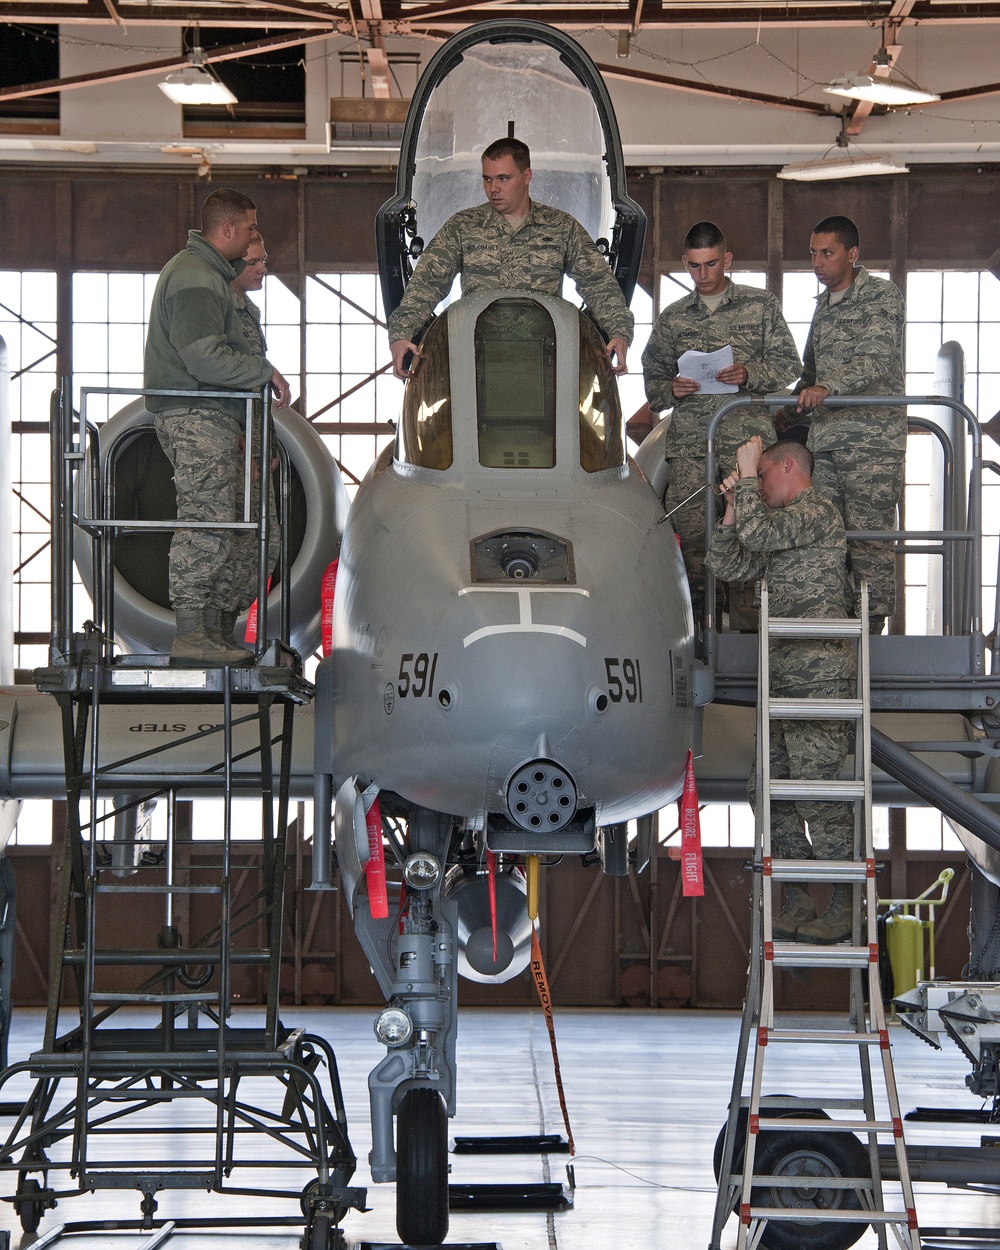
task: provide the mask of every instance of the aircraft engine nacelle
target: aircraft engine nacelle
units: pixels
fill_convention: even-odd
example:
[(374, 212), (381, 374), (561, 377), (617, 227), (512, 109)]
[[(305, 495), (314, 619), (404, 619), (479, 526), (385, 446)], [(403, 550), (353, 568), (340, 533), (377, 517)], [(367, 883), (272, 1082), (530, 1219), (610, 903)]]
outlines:
[[(294, 410), (272, 410), (276, 435), (290, 461), (289, 535), (291, 608), (291, 644), (303, 655), (316, 649), (320, 636), (320, 584), (326, 568), (337, 556), (350, 505), (336, 461), (310, 424)], [(170, 532), (139, 531), (117, 537), (115, 551), (115, 634), (123, 644), (136, 652), (168, 652), (175, 632), (167, 587)], [(171, 467), (154, 432), (153, 419), (140, 398), (130, 403), (100, 428), (100, 454), (105, 464), (113, 448), (118, 448), (115, 476), (115, 511), (117, 518), (159, 520), (177, 516)], [(75, 544), (77, 566), (86, 586), (93, 587), (92, 547), (80, 534)], [(277, 628), (278, 588), (273, 589), (268, 601), (269, 634)], [(240, 637), (246, 620), (245, 614), (236, 627)]]
[(594, 847), (596, 827), (624, 821), (663, 807), (680, 792), (693, 721), (693, 626), (686, 580), (675, 537), (649, 484), (625, 462), (617, 394), (600, 339), (589, 320), (565, 301), (534, 295), (485, 293), (460, 300), (430, 327), (415, 378), (407, 384), (398, 447), (386, 449), (357, 492), (340, 561), (334, 612), (334, 651), (326, 661), (332, 710), (317, 706), (317, 773), (332, 775), (334, 788), (353, 775), (420, 806), (459, 817), (486, 833), (489, 849), (513, 854), (588, 851)]

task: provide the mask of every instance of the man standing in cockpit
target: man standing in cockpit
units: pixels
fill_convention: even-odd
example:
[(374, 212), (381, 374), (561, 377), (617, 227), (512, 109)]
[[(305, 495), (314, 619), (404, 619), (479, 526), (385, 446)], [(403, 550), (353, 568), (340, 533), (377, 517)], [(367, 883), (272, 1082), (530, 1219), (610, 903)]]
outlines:
[(626, 355), (635, 322), (610, 267), (582, 226), (570, 214), (530, 199), (530, 150), (520, 139), (504, 138), (491, 143), (482, 155), (482, 177), (488, 203), (454, 213), (424, 250), (400, 303), (387, 320), (395, 376), (404, 380), (410, 376), (403, 363), (407, 353), (418, 351), (414, 341), (439, 302), (449, 293), (456, 275), (461, 274), (463, 295), (485, 290), (523, 289), (560, 297), (564, 274), (569, 275), (607, 338), (607, 351), (616, 374), (626, 373)]

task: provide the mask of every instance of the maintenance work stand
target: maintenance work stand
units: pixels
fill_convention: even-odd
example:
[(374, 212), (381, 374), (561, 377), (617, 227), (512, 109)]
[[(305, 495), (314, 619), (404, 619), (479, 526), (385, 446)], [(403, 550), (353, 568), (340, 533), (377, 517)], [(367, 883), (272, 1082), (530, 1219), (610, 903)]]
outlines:
[[(928, 528), (847, 535), (848, 540), (893, 541), (899, 554), (930, 555), (937, 596), (931, 633), (871, 636), (855, 622), (769, 620), (763, 587), (759, 629), (744, 633), (723, 631), (717, 618), (714, 578), (707, 582), (700, 642), (710, 692), (705, 703), (705, 753), (698, 772), (701, 801), (734, 802), (746, 796), (741, 777), (713, 748), (723, 725), (726, 755), (732, 756), (735, 743), (759, 743), (755, 850), (749, 863), (752, 907), (748, 986), (727, 1122), (718, 1136), (714, 1160), (718, 1191), (709, 1250), (718, 1250), (730, 1215), (738, 1215), (738, 1250), (847, 1250), (872, 1227), (880, 1245), (943, 1250), (1000, 1245), (1000, 1229), (918, 1226), (911, 1181), (930, 1182), (987, 1193), (1000, 1193), (1000, 1168), (989, 1136), (978, 1147), (951, 1141), (925, 1145), (904, 1142), (905, 1122), (931, 1119), (923, 1108), (903, 1114), (896, 1095), (883, 978), (877, 914), (879, 864), (872, 837), (871, 805), (930, 806), (946, 817), (968, 851), (972, 896), (970, 982), (925, 981), (892, 1003), (900, 1023), (936, 1046), (943, 1035), (957, 1041), (974, 1067), (966, 1083), (984, 1105), (934, 1114), (935, 1122), (990, 1124), (1000, 1115), (1000, 940), (1000, 888), (993, 883), (1000, 844), (1000, 596), (989, 633), (983, 625), (982, 506), (983, 477), (1000, 473), (1000, 464), (983, 459), (981, 426), (955, 387), (952, 395), (831, 397), (829, 407), (907, 407), (910, 433), (928, 435), (934, 448)], [(814, 636), (817, 629), (855, 640), (859, 678), (854, 700), (772, 698), (767, 686), (770, 638)], [(771, 855), (769, 801), (799, 797), (855, 804), (855, 856), (849, 861), (783, 861)], [(767, 746), (773, 719), (849, 720), (853, 743), (840, 782), (769, 778)], [(851, 936), (844, 945), (821, 946), (775, 939), (772, 929), (780, 882), (848, 887), (853, 899)], [(822, 1050), (795, 1051), (795, 1046), (853, 1048), (860, 1061), (859, 1087), (853, 1097), (839, 1099), (811, 1087), (792, 1093), (775, 1088), (774, 1063), (790, 1051), (816, 1057)], [(779, 1014), (776, 989), (782, 968), (814, 971), (829, 983), (846, 976), (843, 999), (812, 1019)], [(719, 408), (708, 431), (706, 482), (715, 481), (714, 434), (738, 401)], [(706, 537), (715, 529), (714, 498), (706, 494)], [(786, 399), (755, 400), (753, 405), (773, 409)]]
[[(27, 1232), (61, 1199), (99, 1190), (135, 1190), (141, 1198), (138, 1219), (65, 1224), (45, 1234), (45, 1244), (75, 1232), (151, 1229), (150, 1248), (185, 1228), (302, 1227), (302, 1250), (338, 1250), (346, 1244), (339, 1223), (348, 1208), (364, 1208), (365, 1191), (348, 1185), (355, 1170), (334, 1051), (327, 1039), (282, 1024), (278, 1005), (293, 712), (314, 694), (288, 641), (288, 559), (284, 545), (276, 638), (268, 637), (268, 491), (261, 490), (260, 516), (251, 517), (250, 452), (246, 453), (243, 520), (232, 527), (255, 534), (259, 556), (257, 643), (251, 664), (213, 668), (156, 655), (119, 655), (114, 648), (115, 548), (117, 537), (143, 528), (170, 532), (178, 522), (122, 520), (115, 505), (115, 466), (134, 434), (128, 431), (109, 444), (86, 414), (90, 396), (148, 394), (117, 389), (84, 388), (76, 417), (68, 378), (52, 398), (52, 632), (49, 664), (35, 673), (36, 685), (59, 702), (65, 763), (67, 824), (55, 910), (47, 1012), (42, 1049), (0, 1072), (0, 1098), (29, 1082), (27, 1099), (3, 1106), (16, 1112), (0, 1149), (0, 1170), (13, 1174), (12, 1201)], [(137, 718), (152, 705), (201, 709), (200, 724), (166, 743), (120, 756), (107, 748), (101, 712), (116, 705), (134, 706)], [(157, 1194), (167, 1189), (292, 1201), (293, 1215), (156, 1221)], [(178, 794), (221, 798), (221, 826), (197, 858), (180, 854)], [(93, 619), (74, 633), (74, 546), (93, 545)], [(251, 1024), (234, 1015), (234, 979), (254, 969), (265, 1002)], [(259, 841), (234, 843), (234, 802), (238, 797), (259, 803)], [(270, 409), (266, 390), (237, 395), (246, 405), (246, 448), (252, 448), (251, 425)], [(278, 445), (280, 520), (287, 535), (289, 462)], [(167, 812), (165, 840), (150, 841), (149, 808), (162, 800)], [(270, 420), (261, 422), (261, 464), (271, 463)]]

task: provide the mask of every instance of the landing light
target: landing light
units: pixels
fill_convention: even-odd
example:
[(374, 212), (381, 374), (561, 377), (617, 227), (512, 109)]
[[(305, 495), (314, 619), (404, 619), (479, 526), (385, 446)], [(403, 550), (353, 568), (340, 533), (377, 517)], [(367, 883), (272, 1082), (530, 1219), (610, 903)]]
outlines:
[(398, 1007), (386, 1007), (377, 1016), (374, 1022), (374, 1032), (379, 1042), (389, 1047), (398, 1047), (406, 1044), (412, 1035), (413, 1029), (412, 1021), (406, 1011)]
[(404, 877), (407, 883), (412, 889), (423, 890), (432, 888), (440, 878), (441, 868), (439, 861), (431, 853), (421, 851), (410, 855), (404, 864), (403, 871)]

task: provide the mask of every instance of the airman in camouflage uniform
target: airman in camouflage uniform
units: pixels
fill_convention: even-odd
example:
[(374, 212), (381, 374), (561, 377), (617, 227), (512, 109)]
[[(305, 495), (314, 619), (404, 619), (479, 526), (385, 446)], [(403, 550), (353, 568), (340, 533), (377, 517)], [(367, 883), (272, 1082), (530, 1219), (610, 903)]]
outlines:
[[(258, 545), (256, 536), (251, 530), (234, 533), (231, 555), (232, 587), (222, 611), (220, 634), (227, 643), (231, 642), (236, 619), (256, 598), (258, 583)], [(248, 296), (248, 292), (262, 289), (267, 269), (267, 257), (262, 238), (258, 236), (250, 245), (243, 258), (244, 267), (231, 284), (242, 329), (253, 355), (264, 357), (267, 349), (259, 308)], [(281, 540), (271, 475), (267, 473), (270, 523), (268, 550), (270, 570), (274, 569), (280, 557)], [(259, 419), (254, 422), (252, 448), (256, 463), (251, 488), (251, 516), (257, 518), (260, 506), (259, 462), (261, 443)], [(237, 492), (237, 509), (241, 516), (243, 508), (243, 479), (241, 474)]]
[(241, 399), (198, 399), (198, 391), (254, 390), (270, 382), (277, 407), (288, 405), (288, 383), (266, 359), (252, 354), (240, 324), (230, 284), (237, 274), (234, 265), (256, 236), (256, 211), (253, 202), (239, 192), (221, 189), (208, 196), (202, 207), (202, 231), (190, 231), (187, 248), (169, 261), (161, 273), (153, 296), (144, 359), (144, 386), (149, 389), (191, 391), (191, 400), (165, 395), (145, 397), (158, 437), (174, 469), (178, 521), (219, 523), (220, 529), (176, 529), (170, 548), (169, 590), (178, 626), (171, 658), (207, 664), (228, 664), (248, 661), (247, 652), (219, 639), (219, 614), (235, 591), (231, 526), (238, 516), (236, 503), (242, 460), (238, 449), (246, 407)]
[[(796, 386), (799, 411), (813, 412), (808, 441), (816, 460), (815, 488), (828, 494), (840, 510), (848, 531), (895, 530), (896, 508), (903, 482), (906, 435), (905, 408), (826, 409), (822, 401), (829, 396), (903, 394), (905, 389), (902, 356), (905, 310), (903, 297), (894, 283), (871, 276), (864, 267), (855, 267), (859, 249), (858, 229), (849, 218), (829, 217), (817, 225), (809, 243), (815, 272), (827, 289), (818, 299), (804, 354), (803, 374)], [(855, 609), (857, 613), (861, 578), (869, 581), (871, 631), (879, 634), (895, 607), (895, 555), (892, 543), (850, 542), (849, 551), (855, 582)]]
[[(697, 382), (678, 376), (678, 358), (687, 350), (711, 352), (730, 344), (735, 364), (717, 374), (720, 381), (738, 385), (745, 396), (766, 394), (787, 386), (798, 373), (801, 362), (775, 296), (763, 290), (735, 284), (724, 273), (732, 260), (721, 231), (711, 222), (701, 222), (692, 227), (685, 240), (683, 262), (695, 281), (695, 290), (664, 309), (658, 316), (642, 358), (646, 393), (652, 412), (674, 408), (664, 445), (669, 477), (665, 506), (668, 512), (705, 484), (706, 437), (711, 419), (721, 406), (737, 397), (736, 393), (700, 394)], [(679, 537), (697, 620), (704, 601), (705, 500), (701, 494), (674, 513), (671, 520)], [(744, 407), (729, 414), (717, 432), (715, 448), (720, 481), (733, 467), (737, 448), (756, 433), (768, 444), (775, 437), (769, 413)]]
[[(791, 617), (845, 617), (847, 609), (846, 542), (842, 519), (830, 500), (810, 486), (811, 455), (799, 442), (778, 442), (761, 454), (761, 441), (755, 437), (737, 452), (738, 472), (724, 481), (728, 508), (709, 549), (707, 564), (717, 576), (730, 580), (767, 578), (770, 614)], [(854, 857), (854, 816), (851, 804), (802, 800), (771, 803), (771, 833), (773, 854), (784, 859), (841, 859)], [(769, 651), (772, 696), (847, 698), (855, 668), (854, 648), (845, 640), (776, 640)], [(770, 726), (770, 768), (772, 778), (827, 780), (839, 778), (847, 756), (848, 733), (845, 721), (773, 720)], [(850, 887), (836, 887), (829, 911), (819, 918), (807, 891), (795, 884), (787, 886), (785, 908), (775, 922), (775, 937), (801, 936), (816, 942), (838, 941), (849, 932)], [(751, 805), (755, 804), (755, 769), (748, 786)]]
[(458, 212), (448, 220), (425, 249), (407, 285), (403, 299), (387, 320), (396, 377), (407, 378), (410, 373), (402, 367), (405, 354), (416, 349), (414, 340), (426, 324), (437, 304), (449, 293), (456, 275), (461, 274), (463, 295), (488, 290), (530, 290), (561, 297), (564, 273), (570, 275), (608, 340), (608, 353), (616, 362), (615, 373), (625, 373), (625, 357), (635, 323), (609, 265), (581, 225), (571, 215), (550, 206), (531, 201), (528, 191), (531, 176), (529, 148), (518, 140), (504, 139), (492, 143), (482, 155), (483, 182), (490, 203)]

